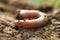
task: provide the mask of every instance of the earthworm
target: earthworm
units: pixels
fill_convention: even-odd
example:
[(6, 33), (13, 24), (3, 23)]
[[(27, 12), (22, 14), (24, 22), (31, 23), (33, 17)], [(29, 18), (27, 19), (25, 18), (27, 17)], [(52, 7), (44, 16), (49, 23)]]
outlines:
[(24, 28), (35, 28), (42, 27), (47, 23), (48, 19), (48, 18), (44, 16), (46, 16), (45, 13), (35, 10), (20, 10), (19, 13), (20, 18), (23, 18), (21, 20), (17, 20), (14, 22), (15, 26), (21, 27)]

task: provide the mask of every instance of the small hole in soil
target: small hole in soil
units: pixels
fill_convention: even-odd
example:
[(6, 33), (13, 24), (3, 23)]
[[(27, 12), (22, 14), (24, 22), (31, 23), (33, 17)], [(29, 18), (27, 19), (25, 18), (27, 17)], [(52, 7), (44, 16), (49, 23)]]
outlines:
[(6, 11), (2, 8), (0, 8), (0, 11), (4, 12)]
[(44, 7), (42, 5), (39, 9), (39, 11), (46, 12), (44, 13), (50, 12), (54, 9), (53, 8), (52, 6), (48, 6)]
[(21, 20), (22, 19), (19, 14), (16, 16), (17, 21), (18, 20)]
[(19, 29), (16, 25), (14, 28), (14, 29), (18, 30)]

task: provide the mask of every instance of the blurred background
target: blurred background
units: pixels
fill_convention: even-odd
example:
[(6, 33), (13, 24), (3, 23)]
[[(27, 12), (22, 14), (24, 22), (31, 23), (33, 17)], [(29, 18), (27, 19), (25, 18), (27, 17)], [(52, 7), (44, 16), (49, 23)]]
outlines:
[[(59, 2), (60, 0), (0, 0), (0, 9), (5, 9), (10, 11), (14, 11), (18, 8), (21, 9), (35, 9), (43, 11), (46, 11), (44, 10), (48, 11), (49, 10), (50, 11), (53, 9), (59, 9), (60, 7), (59, 6)], [(47, 10), (46, 10), (46, 9), (47, 9)]]

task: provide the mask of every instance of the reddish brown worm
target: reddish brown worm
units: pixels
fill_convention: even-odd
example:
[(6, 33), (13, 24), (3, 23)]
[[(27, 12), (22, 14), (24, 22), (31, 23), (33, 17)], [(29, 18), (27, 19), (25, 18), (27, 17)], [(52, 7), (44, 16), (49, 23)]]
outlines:
[(15, 26), (26, 28), (35, 28), (44, 26), (47, 22), (48, 20), (46, 16), (45, 18), (45, 13), (35, 10), (20, 10), (19, 16), (23, 19), (21, 20), (17, 20), (14, 22)]

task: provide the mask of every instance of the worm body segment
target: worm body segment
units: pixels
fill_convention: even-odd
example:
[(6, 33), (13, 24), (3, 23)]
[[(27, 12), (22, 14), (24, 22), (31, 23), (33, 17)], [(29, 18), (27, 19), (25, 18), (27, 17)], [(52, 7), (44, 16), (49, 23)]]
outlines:
[(25, 28), (35, 28), (44, 26), (47, 22), (48, 21), (46, 16), (45, 18), (45, 14), (39, 11), (33, 10), (21, 10), (19, 14), (19, 16), (23, 19), (21, 20), (16, 20), (18, 21), (14, 22), (15, 26), (17, 26)]

